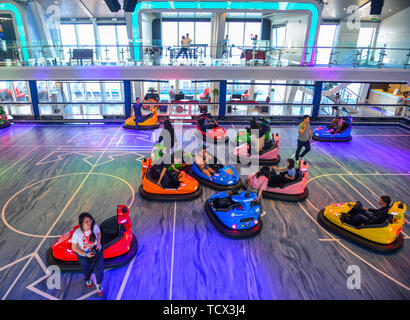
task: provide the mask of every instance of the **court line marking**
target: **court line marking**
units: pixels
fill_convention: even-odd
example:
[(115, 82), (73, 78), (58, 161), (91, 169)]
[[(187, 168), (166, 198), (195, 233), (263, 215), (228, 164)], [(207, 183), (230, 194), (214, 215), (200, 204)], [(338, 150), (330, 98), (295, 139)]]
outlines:
[(13, 262), (0, 268), (0, 272), (20, 262), (24, 260), (29, 258), (29, 257), (33, 255), (33, 253), (30, 254), (16, 260)]
[(96, 290), (93, 291), (88, 293), (74, 300), (84, 300), (93, 295), (99, 292)]
[[(48, 238), (57, 238), (62, 235), (54, 235), (50, 236), (32, 234), (21, 231), (16, 229), (8, 223), (5, 216), (6, 209), (11, 201), (17, 196), (21, 193), (35, 185), (51, 180), (55, 180), (59, 178), (70, 176), (81, 175), (87, 175), (86, 171), (81, 173), (70, 173), (56, 176), (47, 178), (33, 183), (27, 186), (20, 190), (10, 197), (4, 205), (1, 214), (2, 220), (6, 227), (15, 232), (22, 235), (30, 237), (39, 238), (47, 237)], [(135, 191), (131, 184), (123, 178), (119, 177), (109, 174), (96, 172), (89, 175), (105, 176), (113, 178), (118, 180), (122, 182), (128, 186), (131, 192), (132, 197), (128, 207), (131, 207), (135, 199)]]
[(172, 300), (173, 279), (174, 261), (174, 255), (175, 239), (175, 235), (176, 217), (176, 202), (175, 200), (174, 208), (173, 227), (172, 245), (171, 258), (171, 268), (170, 279), (170, 283), (169, 300)]
[[(55, 226), (64, 214), (67, 209), (76, 196), (91, 174), (95, 167), (94, 165), (89, 171), (87, 175), (83, 180), (63, 209), (53, 224), (50, 228), (46, 235), (33, 253), (33, 255), (29, 258), (27, 263), (25, 265), (12, 284), (8, 289), (2, 298), (2, 300), (5, 300), (21, 276), (24, 272), (31, 261), (33, 257), (34, 253), (37, 253)], [(118, 133), (120, 131), (121, 127), (119, 127), (112, 138), (111, 137), (110, 143), (107, 144), (106, 148), (107, 150), (109, 146), (112, 142)], [(105, 152), (102, 152), (99, 158), (97, 159), (96, 163), (97, 165), (100, 159), (101, 159)]]
[(37, 284), (46, 279), (51, 275), (49, 274), (47, 274), (45, 275), (29, 285), (25, 288), (49, 300), (61, 300), (57, 298), (35, 287)]
[(128, 266), (126, 273), (122, 281), (120, 289), (117, 295), (116, 300), (121, 300), (126, 284), (127, 284), (130, 273), (135, 261), (136, 257), (134, 257)]
[(35, 147), (27, 153), (16, 161), (9, 167), (0, 173), (0, 177), (1, 176), (6, 172), (15, 166), (20, 162), (23, 160), (31, 153), (35, 150), (39, 148), (37, 147)]

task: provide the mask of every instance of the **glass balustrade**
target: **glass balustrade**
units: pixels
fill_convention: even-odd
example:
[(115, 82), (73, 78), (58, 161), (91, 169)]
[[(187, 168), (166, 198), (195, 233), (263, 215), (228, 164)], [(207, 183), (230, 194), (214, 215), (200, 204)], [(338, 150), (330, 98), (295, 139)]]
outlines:
[[(8, 45), (7, 50), (7, 55), (0, 55), (0, 66), (6, 67), (19, 66), (88, 66), (92, 65), (103, 66), (171, 66), (189, 65), (194, 66), (236, 66), (240, 67), (255, 66), (271, 66), (275, 67), (315, 65), (332, 67), (333, 66), (367, 68), (408, 68), (410, 64), (410, 48), (361, 47), (349, 46), (327, 47), (323, 46), (311, 47), (272, 47), (270, 41), (257, 41), (252, 45), (237, 46), (233, 45), (226, 46), (220, 45), (216, 46), (207, 44), (193, 44), (186, 48), (182, 48), (178, 45), (156, 45), (146, 46), (141, 44), (127, 45), (101, 45), (97, 46), (75, 45), (54, 46), (38, 45), (23, 47)], [(23, 52), (29, 52), (29, 59), (24, 58)], [(313, 53), (313, 61), (306, 60)]]

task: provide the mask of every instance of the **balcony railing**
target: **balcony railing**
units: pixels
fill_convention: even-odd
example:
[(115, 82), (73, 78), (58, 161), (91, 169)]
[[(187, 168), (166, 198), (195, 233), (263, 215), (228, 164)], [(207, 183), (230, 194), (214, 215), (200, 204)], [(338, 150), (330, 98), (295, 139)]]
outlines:
[[(109, 119), (110, 121), (121, 122), (125, 120), (125, 106), (124, 102), (114, 103), (79, 103), (66, 102), (62, 103), (39, 103), (39, 110), (40, 116), (38, 120), (53, 121), (80, 120), (87, 121)], [(313, 104), (309, 103), (279, 103), (249, 102), (242, 103), (226, 102), (227, 109), (225, 115), (226, 117), (242, 119), (257, 116), (272, 117), (277, 120), (281, 118), (298, 117), (305, 115), (305, 114), (312, 115), (313, 108)], [(405, 105), (383, 104), (349, 104), (321, 103), (319, 111), (319, 117), (332, 117), (337, 113), (343, 116), (348, 115), (361, 118), (383, 118), (406, 117), (410, 116), (410, 107)], [(159, 107), (159, 118), (175, 120), (193, 120), (203, 112), (208, 112), (215, 116), (219, 116), (219, 103), (189, 102), (158, 102), (160, 103), (150, 104)], [(0, 105), (4, 107), (10, 119), (17, 121), (34, 119), (33, 108), (31, 102), (24, 102), (4, 103), (0, 102)]]
[[(164, 66), (178, 66), (182, 65), (195, 66), (270, 66), (274, 67), (293, 66), (333, 66), (365, 68), (408, 68), (410, 64), (410, 48), (360, 47), (275, 47), (258, 44), (251, 46), (210, 46), (202, 44), (194, 44), (185, 49), (178, 46), (153, 46), (137, 45), (111, 46), (107, 45), (95, 46), (49, 46), (45, 45), (21, 47), (15, 46), (9, 46), (0, 55), (0, 65), (4, 67), (11, 66), (79, 66), (83, 65), (110, 66), (147, 66), (151, 65)], [(23, 60), (23, 51), (29, 53), (29, 60)], [(314, 58), (312, 62), (307, 60), (312, 54)]]

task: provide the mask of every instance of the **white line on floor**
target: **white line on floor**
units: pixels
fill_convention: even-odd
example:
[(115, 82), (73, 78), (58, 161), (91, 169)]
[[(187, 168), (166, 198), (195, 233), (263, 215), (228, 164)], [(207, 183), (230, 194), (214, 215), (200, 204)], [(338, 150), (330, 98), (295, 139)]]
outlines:
[(31, 257), (34, 254), (31, 254), (27, 255), (11, 263), (0, 268), (0, 272), (20, 262)]
[(119, 291), (117, 295), (116, 300), (121, 300), (123, 293), (124, 290), (130, 274), (132, 268), (135, 261), (135, 256), (130, 263), (127, 269), (126, 273), (124, 277)]
[(170, 282), (170, 287), (169, 296), (169, 300), (172, 300), (173, 279), (174, 260), (174, 256), (175, 238), (176, 212), (176, 200), (175, 203), (174, 208), (173, 227), (172, 246), (171, 259), (171, 263)]

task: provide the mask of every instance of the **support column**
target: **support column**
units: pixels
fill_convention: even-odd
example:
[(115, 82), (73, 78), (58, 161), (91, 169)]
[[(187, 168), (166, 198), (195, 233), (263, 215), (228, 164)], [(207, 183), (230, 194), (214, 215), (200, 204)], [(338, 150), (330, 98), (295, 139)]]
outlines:
[(219, 117), (224, 117), (226, 113), (226, 100), (227, 84), (227, 80), (221, 80), (223, 81), (219, 81)]
[(29, 87), (32, 104), (33, 109), (33, 113), (36, 120), (39, 120), (40, 118), (39, 106), (39, 102), (37, 86), (36, 81), (32, 80), (30, 80), (29, 83)]
[(125, 114), (126, 118), (130, 117), (131, 113), (131, 103), (132, 105), (131, 96), (131, 81), (129, 80), (125, 80), (123, 81), (124, 91), (124, 96), (125, 110)]
[(216, 39), (214, 39), (213, 43), (216, 47), (215, 56), (216, 59), (221, 59), (223, 51), (222, 44), (225, 37), (226, 14), (226, 13), (216, 13)]
[(319, 113), (320, 105), (322, 94), (322, 90), (323, 82), (321, 81), (316, 81), (315, 84), (316, 85), (314, 89), (313, 98), (313, 104), (312, 117), (313, 119), (317, 118)]

